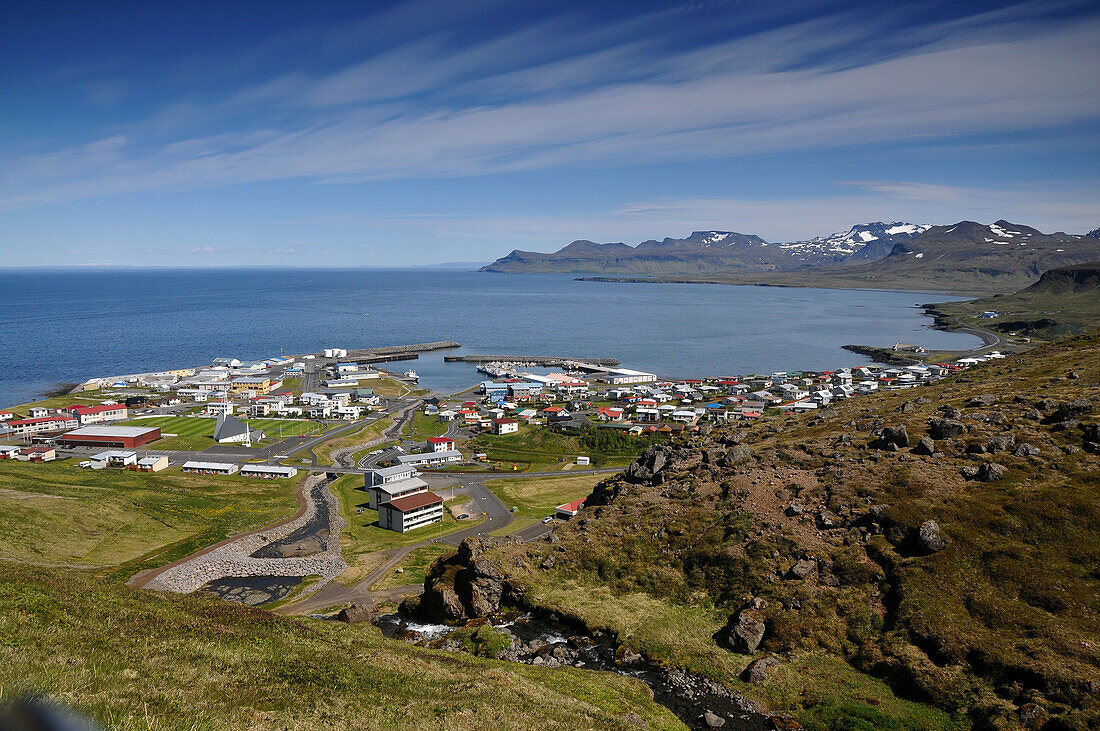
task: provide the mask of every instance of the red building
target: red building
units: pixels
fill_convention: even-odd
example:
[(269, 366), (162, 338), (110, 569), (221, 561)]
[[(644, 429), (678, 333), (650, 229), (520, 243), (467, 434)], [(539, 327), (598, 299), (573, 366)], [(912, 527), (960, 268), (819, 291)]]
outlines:
[(123, 404), (112, 404), (95, 406), (75, 405), (69, 406), (64, 410), (76, 417), (82, 426), (90, 424), (116, 420), (125, 420), (128, 416), (128, 408)]
[(111, 426), (87, 426), (66, 433), (58, 439), (59, 443), (64, 446), (84, 446), (126, 448), (136, 448), (160, 438), (162, 433), (157, 427)]

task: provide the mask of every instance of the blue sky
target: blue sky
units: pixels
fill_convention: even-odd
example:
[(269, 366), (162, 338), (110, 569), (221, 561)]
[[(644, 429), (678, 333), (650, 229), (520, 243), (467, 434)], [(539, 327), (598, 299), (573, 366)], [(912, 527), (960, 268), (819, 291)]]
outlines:
[(713, 228), (755, 233), (771, 241), (803, 239), (874, 219), (938, 223), (1005, 218), (1049, 231), (1085, 232), (1100, 223), (1100, 6), (1088, 2), (956, 3), (721, 2), (647, 3), (423, 0), (403, 3), (203, 2), (175, 3), (4, 3), (0, 15), (0, 265), (379, 266), (491, 260), (515, 248), (553, 250), (573, 239), (635, 242)]

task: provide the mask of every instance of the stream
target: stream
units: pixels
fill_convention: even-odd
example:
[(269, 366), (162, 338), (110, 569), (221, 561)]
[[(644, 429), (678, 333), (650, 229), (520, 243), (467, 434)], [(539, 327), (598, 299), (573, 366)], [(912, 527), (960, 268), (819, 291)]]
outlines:
[[(497, 613), (486, 621), (493, 629), (511, 636), (511, 646), (501, 653), (499, 659), (546, 667), (569, 666), (615, 673), (640, 680), (651, 688), (655, 701), (668, 708), (691, 729), (716, 728), (755, 731), (771, 731), (775, 726), (771, 717), (761, 712), (744, 696), (698, 674), (665, 668), (597, 633), (593, 636), (578, 633), (577, 629), (561, 623), (513, 611)], [(377, 623), (385, 636), (421, 646), (450, 651), (459, 651), (463, 649), (458, 641), (449, 637), (458, 627), (422, 623), (399, 613), (380, 616)]]

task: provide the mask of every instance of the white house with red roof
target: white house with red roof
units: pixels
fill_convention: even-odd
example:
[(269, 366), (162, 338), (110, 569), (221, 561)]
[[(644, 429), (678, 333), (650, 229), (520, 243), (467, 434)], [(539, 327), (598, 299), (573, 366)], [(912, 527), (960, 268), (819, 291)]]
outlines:
[(563, 520), (567, 520), (577, 515), (584, 507), (585, 497), (559, 506), (556, 509), (556, 517)]
[(431, 437), (426, 440), (429, 447), (433, 452), (442, 452), (453, 451), (455, 446), (454, 440), (448, 437), (441, 437)]
[(518, 432), (519, 422), (515, 419), (505, 417), (503, 418), (494, 419), (492, 423), (492, 433), (495, 435), (500, 435)]
[(123, 404), (105, 404), (95, 406), (73, 405), (64, 409), (67, 413), (71, 414), (77, 418), (81, 426), (97, 423), (128, 419), (128, 408)]

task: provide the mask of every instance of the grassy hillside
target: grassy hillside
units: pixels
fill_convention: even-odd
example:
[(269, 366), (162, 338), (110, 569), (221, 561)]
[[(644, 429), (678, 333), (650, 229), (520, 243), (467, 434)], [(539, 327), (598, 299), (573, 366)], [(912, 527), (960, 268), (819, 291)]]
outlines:
[[(1051, 341), (1072, 334), (1078, 334), (1100, 325), (1100, 263), (1050, 270), (1044, 273), (1038, 282), (1013, 294), (1001, 294), (963, 302), (939, 303), (927, 309), (943, 324), (977, 326), (993, 329), (1005, 334), (1033, 340)], [(991, 319), (979, 317), (986, 312), (996, 312), (998, 317)]]
[(382, 638), (375, 627), (288, 618), (202, 596), (156, 595), (78, 573), (6, 563), (0, 565), (0, 684), (7, 699), (31, 692), (44, 692), (78, 708), (111, 729), (240, 729), (527, 728), (536, 717), (543, 728), (638, 728), (626, 718), (639, 718), (652, 729), (681, 727), (669, 711), (653, 703), (641, 683), (616, 676), (571, 669), (547, 670), (422, 650)]
[(213, 477), (183, 474), (175, 468), (158, 473), (142, 473), (118, 470), (91, 471), (77, 468), (72, 460), (38, 464), (0, 460), (0, 521), (5, 527), (0, 534), (0, 555), (7, 559), (31, 563), (115, 569), (122, 575), (167, 563), (236, 533), (266, 525), (293, 514), (297, 507), (293, 494), (298, 480), (263, 481), (237, 476)]
[[(819, 414), (769, 418), (736, 435), (732, 426), (672, 446), (654, 478), (646, 470), (600, 483), (582, 516), (557, 531), (555, 542), (495, 548), (499, 569), (526, 590), (527, 601), (577, 617), (592, 627), (612, 629), (625, 644), (667, 663), (703, 672), (817, 728), (1018, 727), (1025, 719), (1055, 718), (1054, 728), (1096, 728), (1100, 714), (1100, 456), (1087, 451), (1086, 433), (1069, 419), (1095, 424), (1100, 416), (1100, 337), (1094, 332), (975, 369), (919, 391), (883, 393), (854, 400)], [(743, 654), (725, 649), (714, 637), (754, 597), (767, 630), (757, 650)], [(739, 679), (749, 662), (766, 654), (781, 662), (760, 685)], [(960, 435), (936, 437), (931, 457), (916, 446), (947, 416)], [(919, 528), (936, 521), (947, 547), (921, 543)], [(907, 428), (886, 450), (882, 429), (897, 424)], [(1005, 467), (998, 480), (968, 479), (971, 469), (991, 479), (999, 473), (987, 463)]]

